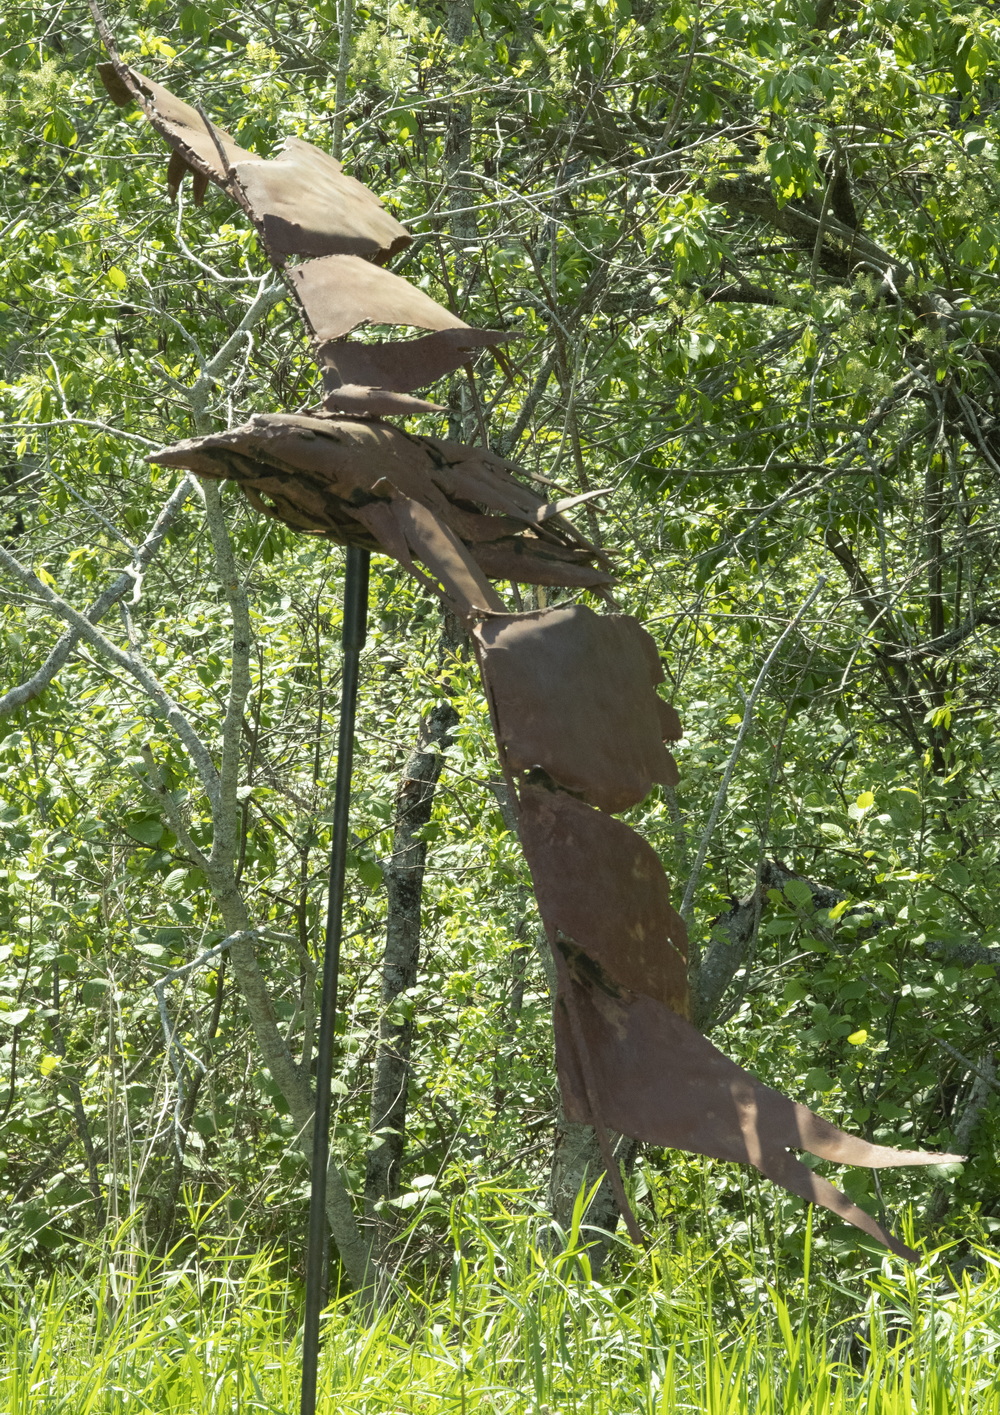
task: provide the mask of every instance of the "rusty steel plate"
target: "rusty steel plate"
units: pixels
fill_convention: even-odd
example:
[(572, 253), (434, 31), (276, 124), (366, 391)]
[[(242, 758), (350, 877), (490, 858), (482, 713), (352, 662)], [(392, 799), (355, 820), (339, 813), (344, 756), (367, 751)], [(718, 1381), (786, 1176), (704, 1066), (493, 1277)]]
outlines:
[(467, 328), (441, 329), (418, 339), (367, 344), (354, 341), (324, 343), (317, 350), (316, 357), (322, 369), (326, 386), (333, 390), (340, 384), (360, 384), (405, 393), (428, 385), (466, 364), (484, 348), (497, 346), (517, 337), (513, 334)]
[(514, 773), (540, 765), (557, 783), (606, 811), (623, 811), (645, 798), (654, 782), (673, 784), (677, 779), (676, 767), (663, 742), (665, 725), (674, 733), (675, 722), (664, 723), (663, 704), (655, 688), (664, 677), (653, 638), (630, 616), (598, 615), (584, 605), (573, 605), (488, 621), (477, 629), (485, 679), (494, 705), (500, 742)]
[(337, 340), (362, 323), (408, 325), (431, 330), (468, 329), (463, 321), (404, 279), (354, 255), (333, 255), (290, 268), (288, 274), (317, 341)]
[[(868, 1167), (893, 1167), (954, 1162), (959, 1156), (893, 1150), (853, 1137), (767, 1086), (717, 1050), (694, 1026), (653, 996), (618, 987), (608, 978), (585, 977), (576, 963), (556, 945), (560, 984), (555, 1014), (558, 1069), (567, 1117), (592, 1124), (588, 1092), (592, 1093), (604, 1125), (648, 1143), (753, 1165), (766, 1177), (796, 1195), (827, 1208), (906, 1259), (918, 1256), (854, 1203), (788, 1152), (795, 1148), (835, 1162)], [(588, 1053), (581, 1065), (580, 1046)]]
[[(255, 155), (241, 147), (226, 130), (214, 124), (209, 128), (197, 110), (145, 75), (121, 63), (98, 65), (98, 71), (112, 99), (121, 106), (131, 99), (138, 101), (151, 124), (175, 151), (187, 167), (201, 168), (203, 173), (224, 188), (228, 186), (228, 172), (222, 163), (213, 133), (224, 153), (230, 167)], [(174, 163), (173, 173), (180, 171)]]
[(122, 107), (128, 106), (136, 101), (136, 94), (133, 88), (123, 77), (114, 63), (110, 61), (101, 61), (96, 66), (97, 72), (108, 95), (117, 106)]
[(406, 229), (387, 212), (377, 197), (362, 183), (344, 173), (340, 162), (314, 145), (290, 136), (274, 159), (264, 160), (249, 154), (235, 164), (235, 175), (271, 256), (318, 256), (345, 255), (383, 262), (408, 246), (412, 239)]
[(592, 557), (590, 552), (568, 550), (522, 536), (515, 539), (474, 545), (473, 552), (484, 573), (493, 578), (531, 585), (596, 589), (611, 586), (616, 582), (606, 570), (595, 568), (587, 562)]
[[(207, 478), (239, 481), (256, 507), (296, 528), (350, 543), (370, 545), (370, 539), (359, 531), (354, 509), (384, 495), (375, 488), (383, 479), (400, 494), (427, 508), (458, 540), (484, 541), (491, 533), (477, 507), (498, 514), (494, 545), (472, 545), (477, 577), (490, 574), (483, 552), (510, 547), (527, 583), (533, 574), (544, 583), (576, 585), (584, 574), (607, 580), (584, 563), (596, 555), (561, 515), (539, 517), (546, 503), (512, 477), (506, 463), (483, 450), (409, 434), (392, 425), (368, 418), (274, 414), (255, 416), (248, 424), (217, 434), (186, 440), (149, 456), (159, 465), (183, 467)], [(565, 569), (560, 572), (560, 557), (566, 557)], [(511, 535), (511, 524), (524, 528)]]
[[(389, 487), (391, 510), (410, 556), (415, 557), (429, 570), (438, 584), (431, 586), (453, 611), (464, 617), (484, 611), (501, 613), (505, 607), (461, 542), (445, 524), (423, 505), (399, 493), (395, 487)], [(413, 562), (396, 554), (403, 566), (413, 572)], [(416, 576), (426, 584), (426, 577)], [(386, 524), (380, 512), (381, 525)]]
[(671, 906), (669, 886), (658, 857), (646, 841), (621, 822), (562, 793), (524, 785), (519, 792), (518, 812), (520, 836), (531, 872), (539, 908), (547, 929), (565, 937), (617, 983), (650, 994), (678, 1012), (688, 1012), (687, 943), (683, 921)]
[(361, 386), (350, 384), (343, 384), (334, 388), (324, 396), (322, 407), (332, 413), (362, 417), (405, 416), (421, 413), (440, 413), (446, 411), (442, 405), (381, 387)]

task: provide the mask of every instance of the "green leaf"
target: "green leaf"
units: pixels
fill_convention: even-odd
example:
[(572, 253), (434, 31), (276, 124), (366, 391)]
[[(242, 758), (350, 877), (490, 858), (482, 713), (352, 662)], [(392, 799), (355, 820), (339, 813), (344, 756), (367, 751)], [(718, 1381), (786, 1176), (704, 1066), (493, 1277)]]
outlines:
[(373, 860), (367, 859), (361, 859), (357, 865), (358, 873), (363, 883), (369, 888), (377, 888), (382, 884), (384, 876), (383, 871), (379, 864)]
[(783, 891), (788, 900), (799, 908), (813, 908), (813, 893), (808, 883), (803, 880), (791, 879), (784, 884)]
[(837, 1083), (826, 1070), (815, 1066), (807, 1072), (803, 1083), (806, 1090), (815, 1093), (826, 1093), (834, 1089)]

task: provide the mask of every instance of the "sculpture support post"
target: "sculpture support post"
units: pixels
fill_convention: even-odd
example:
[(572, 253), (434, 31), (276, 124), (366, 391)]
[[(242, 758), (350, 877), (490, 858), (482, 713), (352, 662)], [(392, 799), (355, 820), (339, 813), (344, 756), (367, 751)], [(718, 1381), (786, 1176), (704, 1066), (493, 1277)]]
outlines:
[(366, 637), (368, 600), (369, 552), (354, 546), (347, 547), (342, 636), (343, 657), (337, 767), (325, 937), (320, 1018), (316, 1058), (316, 1096), (313, 1127), (312, 1169), (306, 1268), (300, 1415), (315, 1415), (320, 1314), (327, 1300), (328, 1240), (326, 1202), (332, 1062), (337, 1008), (354, 739), (360, 656)]

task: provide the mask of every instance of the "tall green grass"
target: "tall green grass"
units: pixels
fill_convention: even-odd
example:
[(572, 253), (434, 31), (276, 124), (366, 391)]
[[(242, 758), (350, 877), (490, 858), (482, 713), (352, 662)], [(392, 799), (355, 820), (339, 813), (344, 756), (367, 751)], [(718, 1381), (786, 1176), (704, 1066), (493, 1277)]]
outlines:
[[(695, 1244), (662, 1240), (644, 1255), (631, 1254), (616, 1280), (594, 1281), (577, 1219), (562, 1246), (551, 1243), (540, 1217), (516, 1212), (496, 1190), (475, 1193), (452, 1211), (447, 1235), (452, 1258), (427, 1295), (409, 1289), (371, 1322), (361, 1321), (346, 1298), (333, 1304), (325, 1320), (320, 1410), (326, 1415), (493, 1412), (515, 1415), (673, 1415), (673, 1411), (723, 1415), (1000, 1415), (1000, 1260), (981, 1248), (959, 1278), (948, 1271), (946, 1253), (933, 1255), (914, 1271), (894, 1262), (852, 1288), (809, 1272), (809, 1251), (792, 1282), (734, 1249), (710, 1254)], [(298, 1410), (298, 1292), (271, 1258), (205, 1250), (183, 1262), (144, 1260), (123, 1241), (97, 1263), (93, 1277), (61, 1275), (34, 1287), (11, 1270), (0, 1317), (2, 1415), (237, 1415)]]

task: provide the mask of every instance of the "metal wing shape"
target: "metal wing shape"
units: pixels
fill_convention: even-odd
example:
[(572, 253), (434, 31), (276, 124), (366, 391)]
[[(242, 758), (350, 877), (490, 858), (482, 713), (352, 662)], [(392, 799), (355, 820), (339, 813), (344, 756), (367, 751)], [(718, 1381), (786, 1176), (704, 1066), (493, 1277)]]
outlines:
[[(368, 189), (344, 173), (339, 161), (294, 137), (273, 160), (260, 159), (167, 90), (120, 62), (103, 26), (112, 64), (101, 69), (115, 102), (136, 101), (171, 147), (170, 183), (194, 172), (196, 201), (212, 180), (244, 207), (276, 265), (292, 254), (316, 257), (288, 272), (323, 368), (327, 409), (342, 416), (266, 415), (223, 433), (180, 442), (149, 460), (239, 482), (257, 508), (304, 532), (384, 551), (467, 621), (474, 638), (523, 841), (558, 971), (555, 1023), (559, 1075), (567, 1116), (596, 1126), (632, 1232), (639, 1235), (605, 1141), (608, 1127), (652, 1143), (752, 1165), (791, 1192), (833, 1211), (905, 1258), (915, 1254), (790, 1152), (798, 1148), (835, 1162), (872, 1166), (921, 1165), (958, 1157), (887, 1149), (850, 1136), (765, 1085), (723, 1055), (687, 1021), (686, 934), (655, 851), (610, 813), (636, 805), (655, 783), (673, 783), (677, 771), (663, 740), (680, 737), (680, 721), (656, 691), (663, 677), (654, 642), (637, 621), (626, 616), (599, 616), (580, 604), (511, 616), (489, 582), (490, 577), (561, 586), (602, 587), (609, 583), (608, 560), (563, 518), (566, 503), (548, 504), (517, 477), (518, 468), (486, 450), (414, 435), (374, 419), (436, 407), (408, 395), (510, 336), (474, 329), (403, 278), (378, 267), (411, 239)], [(402, 343), (344, 343), (344, 336), (363, 324), (413, 326), (431, 333)]]

